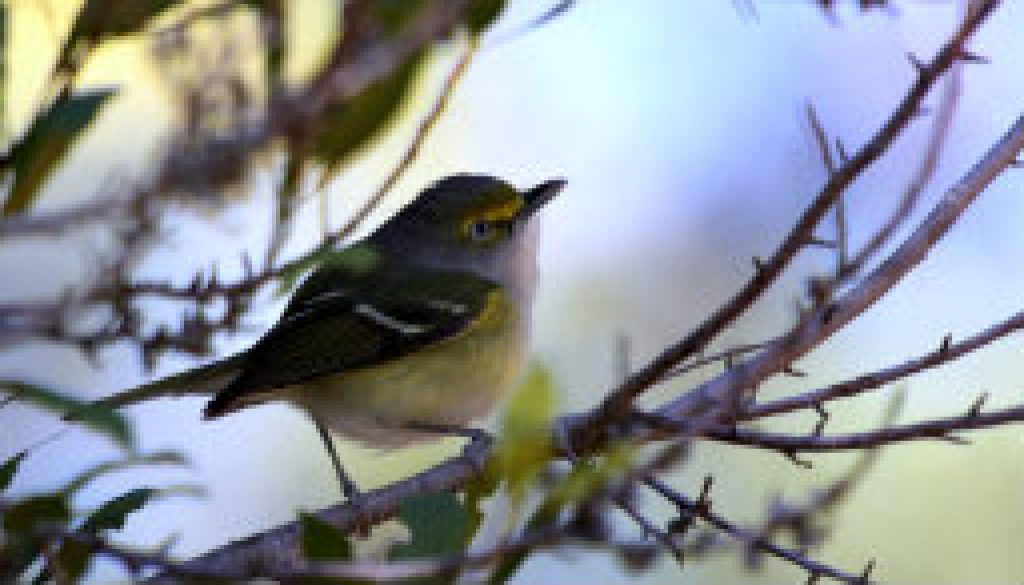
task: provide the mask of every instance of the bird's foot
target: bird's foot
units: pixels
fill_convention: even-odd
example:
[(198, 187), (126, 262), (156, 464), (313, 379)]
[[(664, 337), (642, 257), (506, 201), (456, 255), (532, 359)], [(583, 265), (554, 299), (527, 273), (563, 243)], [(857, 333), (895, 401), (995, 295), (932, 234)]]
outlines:
[(481, 472), (486, 462), (487, 456), (494, 442), (494, 438), (484, 430), (470, 427), (464, 427), (456, 425), (415, 422), (409, 422), (404, 425), (405, 429), (441, 435), (465, 437), (470, 441), (462, 448), (461, 458), (470, 464), (477, 473)]

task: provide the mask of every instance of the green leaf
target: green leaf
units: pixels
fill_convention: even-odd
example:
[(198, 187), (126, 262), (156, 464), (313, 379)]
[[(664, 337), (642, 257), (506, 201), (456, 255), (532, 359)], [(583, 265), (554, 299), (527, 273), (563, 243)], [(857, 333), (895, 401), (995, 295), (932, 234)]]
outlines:
[(456, 496), (449, 492), (435, 492), (415, 496), (407, 499), (400, 505), (398, 516), (411, 533), (409, 542), (397, 545), (392, 550), (392, 558), (433, 557), (457, 553), (463, 551), (472, 534), (470, 530), (470, 516)]
[(499, 474), (508, 481), (509, 493), (513, 502), (522, 501), (527, 485), (551, 459), (553, 452), (551, 425), (556, 412), (556, 394), (550, 373), (540, 365), (534, 365), (528, 373), (525, 382), (510, 399), (502, 416), (498, 443), (495, 450), (496, 469)]
[(0, 381), (0, 386), (8, 388), (10, 393), (20, 401), (28, 402), (67, 418), (71, 421), (83, 425), (110, 438), (122, 447), (130, 449), (134, 443), (133, 430), (128, 420), (116, 411), (108, 407), (68, 397), (54, 390), (41, 386), (18, 381)]
[(283, 267), (275, 294), (280, 297), (289, 294), (303, 277), (310, 273), (313, 268), (324, 267), (320, 274), (329, 274), (335, 269), (349, 272), (357, 275), (369, 273), (381, 263), (381, 256), (372, 246), (356, 244), (342, 249), (338, 249), (331, 245), (322, 245), (305, 256), (291, 262)]
[(345, 159), (391, 123), (410, 90), (415, 75), (424, 59), (422, 50), (412, 56), (388, 77), (377, 81), (349, 100), (329, 106), (320, 118), (324, 129), (317, 138), (313, 147), (313, 153), (319, 160), (327, 165), (327, 175), (331, 174)]
[(14, 181), (3, 207), (3, 215), (8, 216), (23, 212), (29, 208), (39, 193), (41, 187), (54, 169), (61, 161), (78, 135), (92, 123), (101, 107), (115, 92), (112, 88), (80, 94), (62, 94), (48, 110), (36, 117), (31, 126), (0, 162), (0, 169), (14, 171)]
[(66, 45), (73, 51), (81, 40), (93, 43), (112, 37), (140, 32), (146, 23), (159, 13), (174, 5), (179, 4), (180, 0), (86, 0), (78, 15)]
[[(76, 583), (80, 581), (88, 568), (91, 558), (91, 552), (87, 546), (74, 540), (64, 540), (55, 553), (49, 556), (47, 564), (34, 581), (34, 585), (41, 585), (48, 582), (69, 583)], [(61, 579), (52, 579), (55, 574), (60, 575)]]
[(305, 256), (291, 262), (284, 266), (278, 279), (278, 284), (275, 293), (276, 297), (282, 297), (288, 295), (302, 279), (314, 268), (318, 266), (326, 259), (336, 252), (329, 247), (320, 247)]
[(397, 32), (422, 9), (425, 4), (424, 0), (374, 0), (372, 4), (374, 15), (387, 32), (393, 34)]
[(118, 530), (122, 529), (128, 515), (140, 510), (156, 496), (160, 494), (160, 490), (146, 487), (133, 489), (104, 503), (87, 517), (81, 527), (82, 531), (94, 534), (102, 530)]
[(504, 10), (506, 2), (505, 0), (471, 0), (466, 8), (465, 23), (472, 34), (477, 35), (486, 31), (500, 16)]
[(351, 544), (345, 534), (335, 528), (314, 515), (302, 512), (300, 516), (301, 536), (301, 544), (304, 558), (314, 560), (347, 560), (351, 558), (352, 554)]
[(162, 465), (184, 466), (187, 462), (180, 453), (169, 451), (162, 451), (145, 455), (138, 455), (116, 460), (105, 462), (95, 465), (80, 473), (65, 486), (64, 492), (70, 494), (77, 492), (95, 479), (107, 474), (139, 466)]
[(36, 524), (43, 522), (64, 524), (70, 520), (71, 514), (65, 495), (61, 493), (32, 496), (10, 506), (0, 518), (4, 531), (25, 533), (31, 530)]
[(16, 474), (21, 463), (27, 455), (27, 451), (22, 451), (5, 461), (0, 467), (0, 492), (5, 491), (11, 484)]
[(492, 496), (500, 484), (500, 475), (489, 470), (477, 475), (469, 481), (464, 490), (465, 506), (470, 518), (470, 532), (475, 534), (484, 520), (484, 515), (481, 509), (481, 505), (484, 500)]
[(576, 462), (566, 477), (550, 490), (550, 497), (554, 503), (562, 505), (574, 504), (586, 500), (596, 491), (603, 488), (630, 470), (633, 466), (639, 447), (631, 442), (621, 442), (610, 445), (601, 456)]
[(16, 575), (24, 573), (42, 553), (40, 541), (34, 533), (37, 528), (42, 525), (59, 528), (66, 526), (72, 516), (67, 500), (62, 493), (32, 496), (12, 504), (0, 516), (0, 536), (0, 566), (3, 570), (2, 575)]

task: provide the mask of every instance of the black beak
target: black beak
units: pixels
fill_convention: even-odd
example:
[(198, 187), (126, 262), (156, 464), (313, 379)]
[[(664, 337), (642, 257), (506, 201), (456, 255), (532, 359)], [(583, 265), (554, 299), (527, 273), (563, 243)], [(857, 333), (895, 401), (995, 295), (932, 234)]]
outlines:
[(544, 182), (530, 189), (523, 194), (526, 203), (519, 216), (524, 219), (530, 217), (550, 201), (564, 188), (567, 183), (566, 179), (553, 179)]

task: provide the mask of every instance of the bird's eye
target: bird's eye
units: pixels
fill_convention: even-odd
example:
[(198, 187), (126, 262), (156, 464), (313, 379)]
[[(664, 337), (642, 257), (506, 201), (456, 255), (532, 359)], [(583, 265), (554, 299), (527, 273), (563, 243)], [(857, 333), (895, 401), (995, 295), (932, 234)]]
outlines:
[(469, 233), (472, 239), (479, 241), (486, 240), (491, 236), (494, 229), (494, 224), (486, 221), (473, 222), (469, 227)]

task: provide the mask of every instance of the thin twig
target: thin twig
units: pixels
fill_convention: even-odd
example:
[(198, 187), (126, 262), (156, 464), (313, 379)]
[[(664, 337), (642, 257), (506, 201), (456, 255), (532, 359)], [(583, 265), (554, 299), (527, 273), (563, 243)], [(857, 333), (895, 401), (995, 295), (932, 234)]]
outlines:
[(681, 510), (699, 517), (721, 531), (752, 547), (756, 548), (802, 569), (810, 575), (823, 575), (844, 583), (863, 585), (867, 583), (858, 575), (842, 571), (827, 564), (816, 561), (797, 551), (786, 548), (761, 538), (756, 534), (742, 528), (720, 515), (714, 512), (707, 506), (700, 506), (694, 501), (672, 488), (659, 478), (647, 478), (645, 484)]
[(783, 453), (806, 452), (824, 452), (846, 450), (863, 450), (896, 443), (924, 440), (942, 440), (959, 442), (957, 438), (950, 435), (955, 432), (981, 429), (1012, 423), (1024, 422), (1024, 405), (993, 412), (961, 415), (924, 421), (905, 425), (884, 427), (869, 431), (829, 436), (814, 435), (800, 436), (738, 428), (732, 429), (713, 429), (703, 433), (707, 437), (728, 443), (778, 451)]
[(816, 390), (750, 406), (739, 416), (739, 420), (752, 420), (812, 408), (823, 403), (864, 393), (929, 369), (952, 362), (1006, 336), (1024, 329), (1024, 310), (1007, 319), (980, 332), (958, 343), (943, 344), (935, 350), (927, 354), (887, 368), (872, 372)]
[(857, 285), (827, 306), (819, 308), (806, 316), (787, 334), (770, 344), (756, 356), (734, 367), (683, 396), (671, 401), (660, 409), (660, 413), (688, 420), (704, 413), (709, 413), (708, 422), (733, 418), (743, 411), (737, 408), (737, 397), (745, 390), (752, 389), (768, 377), (780, 372), (869, 308), (923, 260), (927, 254), (997, 175), (1001, 173), (1024, 147), (1024, 116), (1020, 116), (998, 142), (948, 191), (916, 229), (891, 255)]
[(774, 282), (813, 235), (815, 228), (850, 184), (871, 164), (880, 158), (898, 136), (914, 118), (927, 94), (943, 73), (950, 69), (963, 53), (966, 42), (998, 4), (998, 0), (988, 0), (969, 13), (957, 30), (930, 63), (920, 69), (913, 84), (890, 116), (869, 141), (832, 175), (812, 202), (804, 211), (776, 251), (761, 266), (740, 290), (685, 337), (665, 350), (647, 365), (609, 393), (603, 403), (600, 417), (606, 419), (621, 416), (635, 397), (658, 382), (681, 361), (699, 352), (718, 335), (751, 307)]
[(897, 208), (888, 218), (885, 224), (878, 229), (864, 246), (849, 260), (842, 263), (838, 275), (840, 280), (848, 279), (859, 272), (891, 239), (895, 233), (909, 218), (926, 187), (935, 173), (949, 132), (961, 91), (961, 67), (954, 65), (946, 82), (924, 155), (918, 169), (905, 190)]
[(478, 47), (478, 40), (474, 37), (470, 37), (463, 52), (450, 71), (440, 92), (429, 111), (421, 122), (408, 146), (397, 164), (373, 194), (346, 223), (343, 227), (326, 238), (326, 243), (330, 245), (348, 239), (387, 196), (418, 156), (429, 133), (444, 112), (459, 82), (464, 76)]

